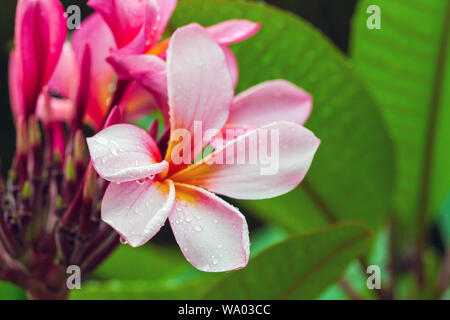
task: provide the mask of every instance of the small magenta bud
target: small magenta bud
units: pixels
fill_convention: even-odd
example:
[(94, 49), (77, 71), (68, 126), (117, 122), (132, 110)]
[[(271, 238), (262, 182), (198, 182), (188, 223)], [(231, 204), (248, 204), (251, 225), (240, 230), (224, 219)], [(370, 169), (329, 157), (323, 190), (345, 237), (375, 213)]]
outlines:
[(122, 108), (118, 105), (117, 105), (113, 107), (113, 108), (106, 119), (104, 126), (104, 128), (123, 122), (123, 117), (124, 117)]
[(151, 137), (156, 140), (158, 136), (159, 128), (159, 123), (157, 119), (154, 119), (152, 123), (151, 123), (149, 127), (148, 132)]

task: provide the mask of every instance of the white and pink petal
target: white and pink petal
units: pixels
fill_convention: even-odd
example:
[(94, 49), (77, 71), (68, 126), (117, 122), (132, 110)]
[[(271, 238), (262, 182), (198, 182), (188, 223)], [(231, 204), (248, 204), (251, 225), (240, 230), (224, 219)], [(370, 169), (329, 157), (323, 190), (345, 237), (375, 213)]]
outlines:
[[(170, 111), (170, 123), (172, 132), (178, 129), (187, 130), (194, 137), (194, 126), (195, 122), (199, 123), (202, 127), (203, 132), (212, 129), (220, 130), (227, 120), (233, 96), (233, 87), (225, 56), (222, 49), (202, 26), (194, 23), (176, 30), (170, 41), (167, 59), (168, 92)], [(192, 142), (192, 149), (197, 151), (192, 153), (192, 160), (195, 156), (195, 153), (202, 150), (207, 143), (201, 139)], [(166, 160), (170, 158), (172, 153), (168, 152)]]
[(304, 178), (309, 168), (320, 143), (319, 139), (309, 130), (300, 125), (290, 122), (276, 122), (256, 129), (250, 130), (236, 139), (226, 142), (222, 148), (217, 150), (199, 162), (175, 174), (170, 178), (175, 182), (181, 182), (199, 186), (215, 193), (238, 199), (262, 199), (275, 197), (288, 192), (297, 186)]
[(114, 183), (110, 183), (103, 198), (101, 212), (102, 220), (108, 224), (117, 231), (126, 242), (133, 247), (141, 246), (151, 239), (160, 229), (164, 224), (173, 206), (175, 195), (175, 190), (172, 181), (168, 180), (161, 182), (151, 180), (147, 180), (141, 183), (135, 181), (118, 184)]
[(234, 127), (257, 127), (278, 121), (288, 121), (303, 125), (310, 115), (312, 108), (312, 96), (304, 90), (289, 82), (284, 80), (274, 80), (261, 83), (241, 93), (235, 97), (230, 111), (230, 115), (227, 122), (227, 126)]
[(117, 124), (104, 129), (92, 137), (87, 139), (87, 142), (93, 165), (99, 175), (107, 181), (116, 182), (125, 182), (148, 178), (168, 169), (168, 164), (165, 160), (161, 162), (161, 157), (157, 145), (145, 130), (130, 124)]
[(244, 268), (248, 262), (250, 250), (248, 227), (245, 219), (239, 210), (213, 194), (198, 187), (182, 184), (175, 184), (176, 193), (175, 202), (169, 217), (170, 224), (178, 244), (187, 260), (196, 268), (202, 271), (213, 272), (220, 272)]

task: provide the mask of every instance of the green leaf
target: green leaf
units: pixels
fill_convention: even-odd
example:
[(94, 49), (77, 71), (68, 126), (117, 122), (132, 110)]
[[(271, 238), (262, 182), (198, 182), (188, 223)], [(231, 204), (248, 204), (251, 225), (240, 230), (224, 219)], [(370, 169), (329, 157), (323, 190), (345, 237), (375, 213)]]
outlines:
[(237, 91), (241, 91), (266, 80), (284, 78), (311, 92), (314, 97), (314, 107), (311, 117), (306, 124), (322, 141), (307, 177), (297, 189), (283, 196), (269, 200), (253, 201), (239, 201), (238, 205), (261, 217), (270, 223), (295, 233), (310, 231), (336, 221), (348, 219), (362, 221), (376, 230), (383, 222), (390, 202), (393, 171), (391, 143), (376, 107), (343, 55), (318, 31), (298, 17), (267, 5), (251, 2), (186, 0), (180, 2), (171, 22), (171, 29), (193, 22), (198, 22), (206, 26), (228, 19), (243, 18), (262, 23), (262, 29), (256, 36), (233, 47), (239, 62), (241, 73)]
[[(178, 248), (163, 248), (151, 245), (138, 248), (132, 248), (128, 246), (121, 246), (114, 253), (94, 274), (92, 278), (95, 279), (82, 284), (81, 290), (73, 290), (70, 295), (71, 299), (162, 299), (192, 299), (199, 298), (213, 281), (217, 280), (222, 274), (203, 273), (193, 268), (185, 259)], [(273, 228), (264, 228), (251, 234), (252, 250), (250, 254), (254, 255), (286, 238), (287, 234), (280, 230)]]
[(296, 235), (267, 249), (252, 259), (247, 267), (239, 271), (233, 271), (224, 276), (208, 290), (204, 297), (208, 299), (314, 299), (324, 290), (339, 279), (351, 261), (368, 250), (373, 236), (369, 230), (357, 224), (344, 224), (306, 235)]
[(271, 227), (266, 227), (257, 231), (250, 233), (251, 245), (251, 258), (257, 255), (264, 250), (275, 244), (279, 243), (287, 238), (289, 234), (279, 229)]
[(449, 195), (444, 203), (444, 204), (438, 219), (438, 223), (439, 227), (444, 243), (447, 247), (450, 247), (450, 195)]
[(20, 300), (27, 299), (27, 297), (25, 291), (19, 287), (16, 286), (8, 282), (0, 281), (0, 300)]
[(197, 299), (203, 294), (208, 284), (219, 276), (218, 274), (208, 274), (192, 269), (176, 276), (172, 276), (164, 279), (147, 281), (145, 280), (119, 280), (97, 281), (90, 281), (83, 283), (80, 290), (72, 290), (70, 293), (70, 300), (146, 300), (150, 299), (154, 300), (165, 299)]
[[(450, 2), (446, 0), (361, 0), (356, 10), (353, 23), (352, 54), (358, 72), (365, 80), (381, 109), (394, 141), (398, 174), (395, 193), (394, 208), (404, 226), (410, 231), (424, 223), (418, 218), (423, 215), (430, 217), (439, 210), (450, 188), (450, 97), (450, 53), (448, 46), (450, 35)], [(381, 13), (381, 29), (369, 30), (365, 24), (369, 16), (366, 11), (369, 5), (378, 5)]]
[(172, 273), (188, 268), (189, 264), (184, 258), (178, 248), (160, 247), (153, 245), (148, 245), (138, 248), (134, 248), (123, 245), (118, 248), (94, 273), (92, 277), (99, 279), (134, 280), (149, 280), (161, 278)]

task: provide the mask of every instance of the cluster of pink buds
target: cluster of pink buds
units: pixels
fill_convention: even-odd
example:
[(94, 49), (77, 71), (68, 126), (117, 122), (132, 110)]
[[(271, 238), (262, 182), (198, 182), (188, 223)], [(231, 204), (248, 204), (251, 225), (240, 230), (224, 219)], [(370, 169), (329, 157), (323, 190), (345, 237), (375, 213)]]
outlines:
[(100, 202), (107, 184), (88, 166), (89, 160), (85, 144), (85, 137), (80, 129), (64, 127), (56, 124), (41, 124), (33, 115), (26, 119), (20, 118), (17, 122), (17, 148), (13, 165), (9, 172), (7, 182), (1, 184), (1, 195), (2, 207), (0, 227), (0, 278), (24, 287), (33, 298), (64, 298), (67, 293), (66, 281), (67, 275), (66, 270), (69, 265), (78, 265), (86, 276), (108, 256), (120, 241), (117, 235), (110, 227), (100, 221)]
[[(19, 0), (16, 12), (15, 46), (10, 59), (10, 87), (12, 110), (15, 118), (16, 136), (16, 152), (7, 179), (0, 182), (1, 211), (0, 216), (0, 279), (9, 281), (24, 288), (32, 298), (66, 298), (68, 293), (66, 282), (68, 265), (77, 265), (82, 269), (82, 278), (90, 274), (112, 251), (119, 243), (119, 236), (108, 226), (100, 220), (100, 203), (107, 185), (90, 166), (83, 126), (93, 100), (90, 93), (95, 91), (92, 76), (90, 47), (85, 44), (79, 64), (68, 65), (65, 60), (67, 56), (66, 40), (67, 30), (62, 5), (57, 1), (41, 1)], [(107, 125), (106, 116), (122, 93), (118, 84), (116, 93), (103, 108), (104, 112), (95, 119)], [(110, 125), (122, 120), (117, 108), (108, 119)], [(76, 81), (73, 89), (65, 96), (64, 84)], [(75, 67), (79, 76), (71, 78)], [(66, 81), (59, 81), (65, 71)], [(64, 68), (57, 67), (59, 62)]]

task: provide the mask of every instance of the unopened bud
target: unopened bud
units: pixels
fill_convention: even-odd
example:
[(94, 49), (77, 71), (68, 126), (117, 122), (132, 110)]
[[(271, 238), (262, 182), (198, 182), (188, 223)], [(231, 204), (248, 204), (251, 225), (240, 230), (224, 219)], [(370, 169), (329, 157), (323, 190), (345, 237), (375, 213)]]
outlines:
[(82, 163), (85, 161), (86, 155), (86, 142), (85, 137), (81, 130), (77, 130), (74, 140), (74, 158), (76, 163)]
[(33, 116), (31, 116), (28, 121), (28, 139), (30, 146), (36, 147), (35, 146), (39, 147), (41, 145), (42, 135), (41, 137), (41, 132), (38, 120)]
[(16, 144), (17, 152), (20, 154), (26, 154), (28, 150), (28, 144), (27, 129), (26, 122), (23, 117), (20, 117), (17, 122), (17, 129)]
[(91, 200), (94, 198), (96, 190), (97, 184), (97, 174), (93, 168), (91, 164), (88, 168), (87, 175), (86, 173), (86, 178), (83, 189), (83, 199), (87, 200)]
[(152, 123), (151, 123), (149, 127), (148, 132), (151, 137), (156, 140), (158, 135), (159, 129), (159, 123), (157, 119), (154, 119)]
[(63, 200), (61, 196), (58, 195), (56, 198), (56, 209), (59, 210), (63, 208), (64, 206)]
[(62, 157), (59, 151), (55, 151), (53, 155), (53, 162), (56, 163), (61, 163)]
[(31, 197), (31, 185), (30, 181), (26, 181), (23, 186), (22, 189), (22, 195), (23, 199), (30, 199)]
[(17, 174), (15, 170), (11, 169), (8, 172), (8, 181), (15, 181), (17, 177)]

